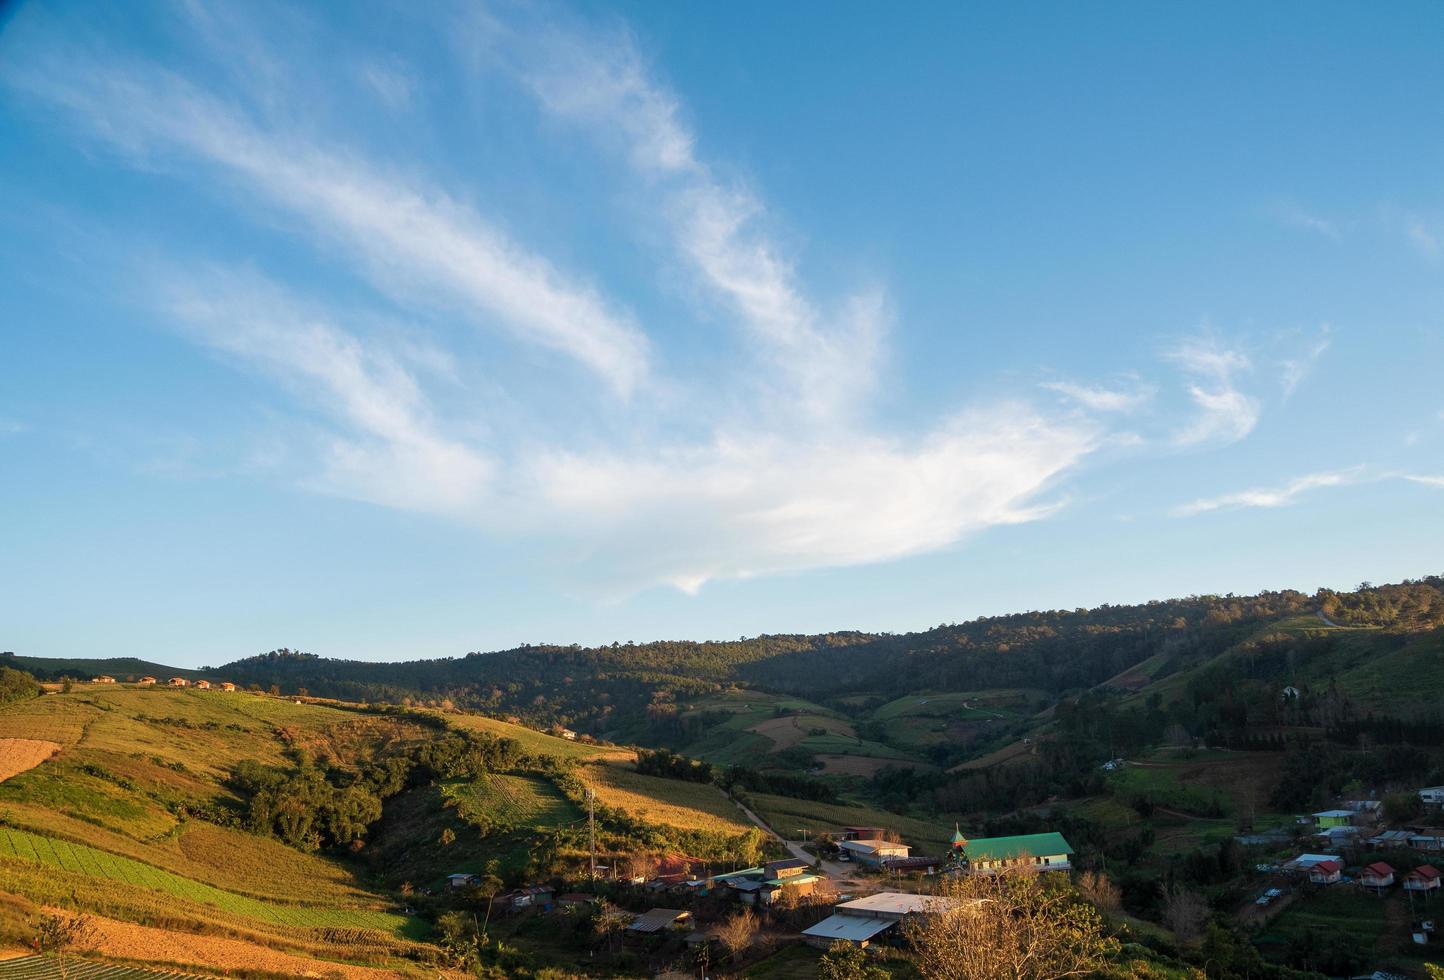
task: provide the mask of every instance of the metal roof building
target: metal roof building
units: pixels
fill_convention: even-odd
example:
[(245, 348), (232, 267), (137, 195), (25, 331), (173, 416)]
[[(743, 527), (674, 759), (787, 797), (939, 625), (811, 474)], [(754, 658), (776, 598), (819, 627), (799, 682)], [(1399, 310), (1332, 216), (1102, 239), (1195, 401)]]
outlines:
[(843, 914), (835, 914), (801, 932), (810, 944), (826, 948), (833, 942), (840, 940), (852, 942), (864, 946), (879, 934), (897, 925), (897, 920), (888, 919), (868, 918)]

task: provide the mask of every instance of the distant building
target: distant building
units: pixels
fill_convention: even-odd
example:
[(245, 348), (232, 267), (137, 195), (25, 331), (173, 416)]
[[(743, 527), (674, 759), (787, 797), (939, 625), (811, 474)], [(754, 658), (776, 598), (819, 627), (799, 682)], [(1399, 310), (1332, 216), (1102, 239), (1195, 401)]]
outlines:
[(116, 682), (115, 678), (107, 675), (102, 675), (94, 678), (92, 682), (100, 684), (115, 684)]
[(1383, 862), (1376, 862), (1365, 867), (1360, 871), (1358, 879), (1361, 886), (1379, 890), (1393, 885), (1395, 881), (1395, 869)]
[(1367, 842), (1370, 846), (1378, 848), (1401, 848), (1408, 847), (1411, 836), (1410, 832), (1398, 830), (1380, 832), (1369, 838)]
[(876, 838), (870, 839), (852, 839), (839, 841), (838, 847), (851, 858), (865, 864), (879, 867), (884, 860), (891, 858), (907, 858), (910, 853), (910, 847), (904, 844), (891, 842)]
[(704, 893), (715, 887), (726, 887), (736, 894), (737, 898), (744, 903), (764, 906), (773, 904), (785, 889), (798, 897), (811, 894), (824, 877), (814, 872), (808, 863), (795, 859), (790, 859), (713, 877), (702, 884)]
[(456, 889), (471, 887), (479, 882), (479, 876), (474, 874), (462, 873), (454, 873), (447, 876), (448, 883), (451, 888)]
[(1408, 845), (1413, 850), (1435, 852), (1444, 851), (1444, 830), (1423, 830), (1409, 834)]
[(195, 681), (193, 686), (198, 689), (206, 690), (210, 689), (211, 683), (207, 680), (202, 679)]
[(1308, 869), (1308, 879), (1315, 884), (1331, 884), (1339, 882), (1342, 876), (1342, 866), (1340, 862), (1333, 860), (1326, 860), (1318, 862)]
[(1431, 892), (1437, 890), (1441, 887), (1441, 872), (1431, 865), (1426, 864), (1415, 868), (1404, 876), (1403, 883), (1403, 888), (1408, 891), (1415, 892)]
[(837, 904), (832, 915), (802, 932), (805, 941), (814, 946), (826, 949), (835, 941), (845, 941), (864, 947), (877, 940), (909, 916), (931, 914), (951, 908), (955, 901), (944, 897), (892, 892), (883, 892), (871, 896)]
[(991, 873), (1010, 867), (1028, 866), (1047, 871), (1070, 869), (1073, 850), (1061, 833), (1046, 833), (993, 838), (981, 838), (966, 842), (961, 849), (972, 871)]
[(1423, 788), (1418, 791), (1418, 796), (1426, 805), (1437, 806), (1444, 806), (1444, 786), (1433, 786)]
[(683, 928), (689, 923), (691, 916), (690, 911), (668, 908), (654, 908), (638, 916), (626, 928), (625, 933), (630, 936), (644, 936), (655, 935), (673, 929)]
[(1342, 866), (1342, 857), (1337, 854), (1322, 854), (1304, 853), (1282, 865), (1282, 870), (1286, 872), (1301, 874), (1306, 874), (1316, 865), (1323, 862), (1330, 861), (1338, 863)]
[(150, 676), (144, 676), (146, 677), (141, 677), (137, 683), (141, 686), (154, 686), (157, 682), (157, 678)]
[(849, 826), (843, 828), (837, 836), (838, 840), (861, 840), (880, 839), (886, 837), (887, 833), (886, 828), (862, 826)]
[(221, 690), (233, 692), (237, 690), (236, 684), (226, 681), (228, 682), (221, 682), (220, 685)]
[(1354, 811), (1346, 809), (1333, 809), (1312, 814), (1317, 826), (1322, 830), (1333, 827), (1344, 827), (1353, 825)]
[(178, 688), (187, 687), (189, 683), (186, 678), (180, 677), (173, 677), (168, 680), (168, 686)]

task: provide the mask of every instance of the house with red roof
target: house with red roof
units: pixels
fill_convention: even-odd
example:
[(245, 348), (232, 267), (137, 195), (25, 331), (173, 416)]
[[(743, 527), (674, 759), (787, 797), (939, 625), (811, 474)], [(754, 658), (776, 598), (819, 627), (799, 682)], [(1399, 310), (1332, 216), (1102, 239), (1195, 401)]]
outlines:
[(1395, 879), (1395, 869), (1383, 862), (1376, 862), (1363, 868), (1359, 875), (1359, 881), (1362, 886), (1368, 888), (1380, 889), (1394, 885)]
[(1441, 872), (1433, 866), (1427, 864), (1415, 868), (1404, 876), (1403, 884), (1404, 890), (1416, 892), (1428, 892), (1439, 889), (1441, 885)]
[(1342, 873), (1342, 864), (1336, 860), (1328, 859), (1312, 865), (1308, 870), (1308, 877), (1310, 882), (1318, 884), (1332, 884), (1340, 881)]

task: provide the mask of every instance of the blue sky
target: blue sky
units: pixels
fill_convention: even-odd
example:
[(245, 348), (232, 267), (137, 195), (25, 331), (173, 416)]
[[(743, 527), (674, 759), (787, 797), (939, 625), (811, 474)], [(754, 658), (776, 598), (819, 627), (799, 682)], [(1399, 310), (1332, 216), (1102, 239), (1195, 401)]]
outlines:
[(37, 655), (139, 655), (180, 664), (216, 663), (287, 644), (331, 656), (411, 659), (536, 642), (601, 642), (838, 629), (909, 630), (993, 613), (1272, 588), (1342, 587), (1440, 572), (1444, 529), (1444, 78), (1438, 5), (1242, 4), (1187, 10), (1147, 4), (922, 5), (882, 12), (875, 4), (216, 4), (176, 0), (109, 9), (68, 2), (11, 4), (0, 33), (0, 647)]

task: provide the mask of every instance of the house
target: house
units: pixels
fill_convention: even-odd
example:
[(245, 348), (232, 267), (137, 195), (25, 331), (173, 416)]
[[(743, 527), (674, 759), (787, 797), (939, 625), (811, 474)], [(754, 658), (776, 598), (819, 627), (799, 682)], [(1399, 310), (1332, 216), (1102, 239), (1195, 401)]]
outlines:
[(210, 690), (211, 684), (208, 680), (200, 679), (195, 681), (193, 686), (198, 689), (205, 690)]
[(233, 682), (221, 682), (219, 685), (222, 691), (234, 692), (238, 689)]
[(448, 883), (451, 888), (456, 889), (471, 887), (479, 883), (480, 879), (478, 875), (463, 873), (454, 873), (447, 876)]
[(838, 840), (860, 840), (881, 839), (885, 837), (887, 833), (886, 828), (876, 827), (850, 826), (842, 828), (840, 833), (836, 835)]
[(881, 866), (885, 871), (901, 873), (919, 872), (927, 874), (932, 874), (944, 863), (943, 859), (927, 856), (912, 856), (904, 858), (888, 858), (883, 860)]
[(115, 678), (107, 675), (102, 675), (94, 678), (92, 683), (103, 684), (115, 684), (116, 682)]
[(654, 908), (638, 916), (626, 928), (625, 932), (630, 935), (637, 936), (654, 935), (670, 929), (683, 927), (688, 924), (692, 914), (685, 910), (665, 908)]
[(1392, 830), (1394, 831), (1384, 831), (1369, 838), (1367, 842), (1371, 847), (1380, 848), (1408, 848), (1411, 835), (1408, 831)]
[(552, 888), (541, 885), (531, 885), (494, 896), (491, 901), (491, 906), (498, 911), (518, 911), (529, 908), (551, 909), (553, 902), (554, 892)]
[(1422, 802), (1431, 806), (1444, 806), (1444, 785), (1421, 788), (1417, 793)]
[(904, 858), (909, 856), (910, 847), (903, 844), (886, 841), (879, 838), (863, 838), (838, 841), (839, 848), (851, 858), (865, 864), (879, 867), (882, 861), (889, 858)]
[(1332, 809), (1312, 814), (1317, 827), (1321, 830), (1334, 827), (1346, 827), (1352, 825), (1354, 815), (1354, 811), (1345, 809)]
[(1382, 889), (1393, 885), (1395, 880), (1395, 870), (1389, 865), (1383, 862), (1376, 862), (1363, 868), (1360, 872), (1358, 878), (1360, 885), (1367, 888)]
[(1362, 833), (1360, 828), (1352, 826), (1334, 826), (1313, 835), (1332, 848), (1345, 848), (1353, 845)]
[(1285, 872), (1301, 874), (1306, 874), (1316, 865), (1322, 862), (1330, 861), (1338, 863), (1342, 866), (1342, 858), (1336, 854), (1313, 854), (1305, 853), (1283, 864), (1281, 870)]
[(189, 683), (186, 678), (180, 677), (173, 677), (168, 680), (168, 686), (175, 688), (180, 688), (187, 687)]
[(818, 883), (824, 880), (822, 875), (815, 873), (807, 862), (791, 859), (717, 876), (708, 880), (704, 893), (716, 885), (724, 885), (736, 893), (736, 897), (745, 904), (768, 905), (774, 903), (785, 889), (795, 896), (811, 895)]
[(805, 941), (814, 946), (826, 949), (834, 942), (841, 940), (865, 947), (911, 915), (928, 914), (940, 911), (953, 906), (953, 900), (943, 897), (894, 892), (882, 892), (867, 897), (836, 904), (833, 915), (802, 932)]
[(154, 686), (157, 682), (157, 678), (150, 676), (145, 676), (139, 679), (138, 684), (141, 686)]
[(1419, 851), (1444, 851), (1444, 830), (1424, 830), (1409, 834), (1408, 845), (1411, 849)]
[(1338, 883), (1342, 876), (1342, 866), (1340, 862), (1333, 860), (1325, 860), (1319, 862), (1308, 869), (1308, 877), (1310, 882), (1317, 884), (1329, 884)]
[(1417, 892), (1431, 892), (1441, 887), (1441, 873), (1431, 865), (1426, 864), (1415, 868), (1404, 876), (1403, 887), (1406, 891)]
[(1048, 833), (977, 839), (965, 843), (961, 850), (971, 870), (985, 873), (997, 871), (1007, 867), (1032, 866), (1040, 870), (1070, 870), (1073, 850), (1060, 833)]
[(598, 897), (592, 894), (571, 892), (562, 894), (556, 897), (556, 905), (560, 908), (566, 908), (585, 907), (598, 901)]

